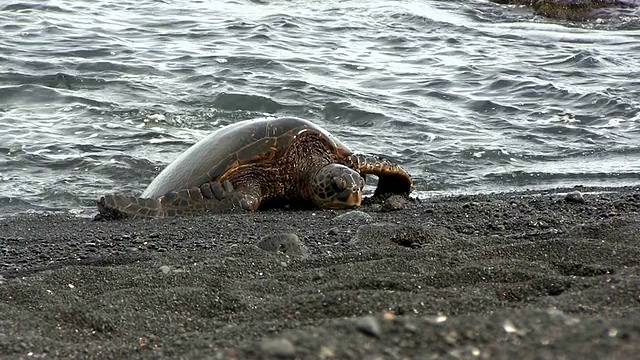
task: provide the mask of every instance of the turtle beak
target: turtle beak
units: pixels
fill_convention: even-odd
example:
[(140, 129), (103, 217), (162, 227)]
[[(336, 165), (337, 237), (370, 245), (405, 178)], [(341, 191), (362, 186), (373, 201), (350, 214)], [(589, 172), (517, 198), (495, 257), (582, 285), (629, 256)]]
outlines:
[(361, 205), (362, 197), (362, 193), (360, 189), (347, 189), (337, 194), (336, 198), (343, 204), (345, 208), (353, 208), (357, 207)]

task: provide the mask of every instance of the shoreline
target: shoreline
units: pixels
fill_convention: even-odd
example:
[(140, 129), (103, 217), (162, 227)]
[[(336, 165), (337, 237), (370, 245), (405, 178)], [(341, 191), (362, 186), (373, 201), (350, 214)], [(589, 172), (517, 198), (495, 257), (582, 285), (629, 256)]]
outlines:
[[(576, 187), (584, 196), (584, 203), (566, 201), (560, 188), (535, 195), (527, 192), (445, 196), (431, 199), (367, 204), (356, 211), (297, 210), (223, 214), (164, 220), (95, 222), (88, 219), (54, 215), (21, 215), (0, 220), (0, 330), (0, 357), (163, 358), (323, 358), (327, 359), (452, 357), (459, 358), (631, 358), (640, 351), (640, 187), (615, 188)], [(595, 194), (590, 189), (607, 190)]]

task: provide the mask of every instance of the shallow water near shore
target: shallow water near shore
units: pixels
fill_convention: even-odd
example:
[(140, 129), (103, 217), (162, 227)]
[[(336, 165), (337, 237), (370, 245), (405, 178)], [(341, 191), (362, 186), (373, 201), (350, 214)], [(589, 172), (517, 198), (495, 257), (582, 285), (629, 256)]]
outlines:
[(386, 156), (403, 165), (416, 179), (416, 196), (594, 185), (609, 186), (640, 183), (640, 35), (632, 26), (615, 22), (576, 24), (540, 18), (523, 8), (501, 6), (485, 1), (274, 1), (160, 2), (103, 1), (96, 4), (76, 1), (6, 2), (0, 10), (0, 217), (26, 211), (60, 211), (83, 215), (93, 214), (96, 198), (110, 192), (140, 193), (159, 171), (192, 144), (223, 125), (258, 117), (297, 116), (319, 123), (356, 151)]

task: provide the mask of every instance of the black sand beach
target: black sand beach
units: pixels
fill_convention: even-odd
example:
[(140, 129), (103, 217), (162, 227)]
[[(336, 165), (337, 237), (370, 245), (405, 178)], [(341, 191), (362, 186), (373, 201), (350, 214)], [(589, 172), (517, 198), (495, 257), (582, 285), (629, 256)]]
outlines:
[(0, 221), (0, 353), (2, 358), (86, 358), (109, 359), (142, 358), (178, 358), (419, 359), (443, 358), (454, 359), (637, 359), (640, 353), (640, 188), (579, 189), (584, 195), (584, 203), (565, 200), (564, 189), (536, 194), (518, 193), (437, 198), (429, 200), (365, 205), (357, 212), (337, 219), (348, 211), (278, 211), (216, 215), (159, 221), (96, 221), (58, 216), (24, 216)]

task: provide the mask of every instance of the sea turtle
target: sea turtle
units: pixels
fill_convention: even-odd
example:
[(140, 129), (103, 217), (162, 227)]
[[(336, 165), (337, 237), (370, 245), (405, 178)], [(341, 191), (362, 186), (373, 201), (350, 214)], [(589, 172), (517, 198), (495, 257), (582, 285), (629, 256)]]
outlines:
[(188, 149), (162, 171), (139, 197), (129, 195), (115, 194), (102, 197), (96, 204), (102, 218), (161, 218), (201, 213), (206, 210), (221, 211), (236, 209), (254, 210), (285, 204), (302, 205), (306, 204), (322, 208), (341, 209), (358, 207), (361, 203), (365, 174), (375, 174), (380, 178), (374, 195), (391, 194), (409, 194), (413, 188), (412, 178), (404, 169), (388, 160), (376, 157), (356, 154), (322, 128), (304, 119), (288, 117), (284, 118), (241, 121), (217, 130)]

